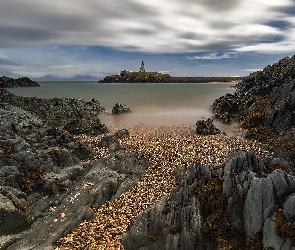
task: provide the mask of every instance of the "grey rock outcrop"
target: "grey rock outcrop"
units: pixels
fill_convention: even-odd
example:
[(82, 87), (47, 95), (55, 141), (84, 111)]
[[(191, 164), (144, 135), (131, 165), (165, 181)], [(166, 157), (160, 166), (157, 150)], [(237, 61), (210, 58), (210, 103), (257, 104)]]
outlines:
[(213, 124), (213, 120), (209, 118), (206, 120), (198, 120), (196, 124), (196, 133), (202, 135), (213, 135), (220, 134), (221, 132), (220, 130), (216, 128)]
[(132, 112), (130, 108), (126, 105), (124, 104), (116, 103), (112, 110), (112, 114), (117, 114), (128, 113)]
[[(295, 209), (294, 204), (295, 198), (295, 177), (286, 173), (281, 168), (270, 172), (273, 163), (280, 161), (285, 164), (285, 161), (270, 157), (259, 161), (253, 153), (245, 152), (233, 152), (222, 166), (209, 167), (196, 164), (190, 168), (178, 187), (174, 189), (170, 196), (165, 197), (159, 202), (139, 215), (130, 229), (124, 236), (122, 242), (126, 250), (133, 249), (214, 249), (271, 249), (295, 249), (295, 225), (294, 221)], [(285, 169), (286, 165), (281, 166)]]

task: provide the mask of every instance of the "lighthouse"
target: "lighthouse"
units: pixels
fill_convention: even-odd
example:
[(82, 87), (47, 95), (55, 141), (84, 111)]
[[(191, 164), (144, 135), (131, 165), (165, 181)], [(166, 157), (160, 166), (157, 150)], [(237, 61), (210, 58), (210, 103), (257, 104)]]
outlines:
[(140, 71), (138, 72), (145, 72), (144, 62), (143, 60), (140, 67)]

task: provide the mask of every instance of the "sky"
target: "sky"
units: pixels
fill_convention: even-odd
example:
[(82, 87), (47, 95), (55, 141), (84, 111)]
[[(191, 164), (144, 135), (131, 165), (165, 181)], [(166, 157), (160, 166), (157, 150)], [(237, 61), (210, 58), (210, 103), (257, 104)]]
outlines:
[(295, 49), (295, 0), (153, 0), (55, 0), (48, 1), (40, 0), (0, 0), (0, 74), (15, 78), (25, 76), (38, 80), (98, 80), (107, 75), (119, 74), (121, 70), (139, 71), (141, 60), (145, 63), (146, 71), (156, 71), (174, 76), (245, 76), (254, 71), (260, 70), (286, 56), (293, 56)]

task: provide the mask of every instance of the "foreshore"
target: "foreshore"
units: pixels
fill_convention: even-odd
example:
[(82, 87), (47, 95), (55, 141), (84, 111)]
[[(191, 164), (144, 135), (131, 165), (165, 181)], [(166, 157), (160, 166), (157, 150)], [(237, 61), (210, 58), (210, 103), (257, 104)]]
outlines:
[[(248, 141), (220, 134), (221, 135), (200, 136), (195, 133), (194, 127), (180, 126), (154, 125), (135, 124), (128, 128), (131, 136), (120, 141), (122, 146), (137, 153), (150, 161), (145, 174), (137, 184), (129, 191), (124, 193), (118, 198), (103, 205), (96, 211), (97, 216), (93, 222), (84, 222), (72, 232), (58, 242), (59, 249), (74, 248), (111, 249), (124, 249), (120, 242), (123, 235), (130, 226), (135, 218), (145, 209), (158, 202), (161, 198), (170, 194), (173, 188), (177, 187), (177, 181), (175, 177), (175, 171), (182, 169), (188, 170), (191, 165), (195, 162), (202, 164), (222, 164), (226, 159), (231, 151), (236, 150), (255, 152), (259, 158), (261, 158), (271, 154), (268, 151), (264, 150), (262, 144), (252, 141)], [(82, 137), (84, 142), (94, 146), (98, 144), (100, 137)], [(85, 246), (84, 236), (87, 235), (87, 243)], [(118, 127), (113, 127), (110, 131), (116, 131)]]

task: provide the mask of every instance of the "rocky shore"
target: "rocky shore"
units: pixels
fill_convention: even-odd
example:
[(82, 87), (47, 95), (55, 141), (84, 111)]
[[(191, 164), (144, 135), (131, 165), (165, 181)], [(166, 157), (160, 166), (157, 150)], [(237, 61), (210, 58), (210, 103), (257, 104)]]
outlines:
[(35, 87), (40, 86), (38, 83), (26, 77), (21, 77), (17, 79), (14, 79), (6, 76), (2, 76), (1, 78), (0, 76), (0, 88), (5, 88), (22, 87)]
[[(125, 149), (119, 144), (118, 139), (128, 135), (128, 131), (119, 131), (109, 139), (104, 139), (104, 133), (108, 132), (107, 128), (101, 123), (97, 115), (106, 112), (96, 99), (88, 102), (83, 100), (60, 98), (49, 99), (20, 97), (12, 94), (3, 88), (0, 92), (0, 234), (0, 249), (40, 249), (53, 248), (57, 240), (68, 233), (85, 220), (95, 219), (95, 210), (107, 201), (130, 189), (144, 173), (147, 165), (146, 161), (142, 161), (137, 154)], [(102, 142), (92, 147), (78, 137), (81, 133), (93, 136), (101, 135)]]
[[(0, 90), (0, 245), (0, 249), (158, 249), (266, 249), (295, 250), (295, 231), (294, 120), (294, 57), (285, 58), (259, 72), (253, 73), (237, 85), (235, 93), (220, 98), (214, 102), (212, 109), (215, 117), (227, 123), (238, 121), (240, 127), (247, 131), (246, 139), (240, 139), (226, 135), (214, 127), (212, 119), (197, 122), (196, 127), (174, 126), (154, 126), (134, 125), (124, 129), (112, 129), (113, 133), (98, 119), (106, 111), (96, 99), (88, 101), (66, 98), (41, 99), (15, 96), (6, 90)], [(116, 109), (128, 112), (126, 105), (117, 104)]]

